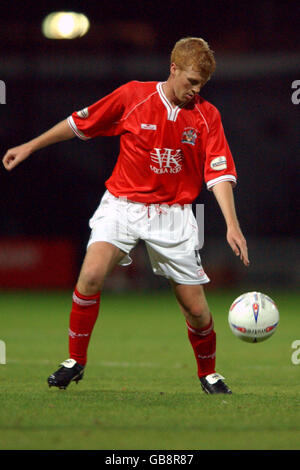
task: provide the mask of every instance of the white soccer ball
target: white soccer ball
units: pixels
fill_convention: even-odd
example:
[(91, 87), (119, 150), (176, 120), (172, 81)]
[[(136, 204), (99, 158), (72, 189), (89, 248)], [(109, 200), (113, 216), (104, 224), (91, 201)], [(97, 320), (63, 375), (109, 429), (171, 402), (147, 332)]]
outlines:
[(229, 310), (228, 319), (229, 325), (231, 330), (235, 336), (244, 341), (254, 343), (264, 341), (274, 334), (279, 323), (279, 311), (274, 301), (268, 296), (259, 292), (249, 292), (243, 294), (234, 300)]

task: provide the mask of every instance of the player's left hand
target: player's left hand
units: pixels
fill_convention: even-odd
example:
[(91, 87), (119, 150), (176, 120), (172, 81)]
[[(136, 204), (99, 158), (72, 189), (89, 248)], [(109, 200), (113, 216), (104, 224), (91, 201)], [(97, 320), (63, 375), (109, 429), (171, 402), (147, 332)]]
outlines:
[(229, 244), (236, 256), (239, 256), (241, 260), (245, 266), (249, 266), (250, 262), (249, 260), (248, 253), (247, 243), (239, 227), (235, 225), (233, 226), (228, 227), (227, 232), (227, 240)]

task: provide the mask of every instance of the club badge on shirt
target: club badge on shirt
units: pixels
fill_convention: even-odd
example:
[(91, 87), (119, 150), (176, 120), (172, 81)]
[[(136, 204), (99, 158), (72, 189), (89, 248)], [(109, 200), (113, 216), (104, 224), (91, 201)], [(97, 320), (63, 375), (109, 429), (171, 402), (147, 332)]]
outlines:
[(183, 133), (182, 135), (181, 142), (184, 143), (195, 145), (195, 144), (197, 137), (197, 133), (195, 129), (191, 128), (185, 128)]

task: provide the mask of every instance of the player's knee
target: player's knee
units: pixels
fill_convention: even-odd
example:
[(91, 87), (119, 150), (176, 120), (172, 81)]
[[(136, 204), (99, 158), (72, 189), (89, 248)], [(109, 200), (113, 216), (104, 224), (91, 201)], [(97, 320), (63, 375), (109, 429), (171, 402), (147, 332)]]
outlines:
[(81, 273), (81, 274), (78, 281), (78, 290), (84, 295), (92, 295), (98, 293), (100, 289), (101, 290), (103, 283), (104, 279), (98, 271), (94, 269), (88, 269)]
[(200, 325), (204, 325), (209, 323), (211, 316), (211, 315), (207, 306), (208, 305), (202, 305), (198, 303), (196, 304), (192, 304), (188, 306), (185, 306), (184, 311), (186, 318), (193, 321), (193, 323), (196, 322)]
[(209, 313), (207, 309), (197, 306), (187, 309), (189, 310), (188, 311), (189, 316), (194, 317), (192, 318), (205, 319), (208, 315), (209, 317)]

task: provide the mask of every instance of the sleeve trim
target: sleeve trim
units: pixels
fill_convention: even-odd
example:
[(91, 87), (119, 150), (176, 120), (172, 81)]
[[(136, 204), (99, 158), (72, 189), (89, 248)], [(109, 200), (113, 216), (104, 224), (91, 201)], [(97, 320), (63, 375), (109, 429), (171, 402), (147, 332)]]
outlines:
[(90, 137), (87, 137), (78, 129), (72, 116), (69, 116), (67, 119), (67, 121), (72, 130), (75, 134), (76, 136), (82, 140), (86, 140), (85, 141), (90, 139)]
[(235, 187), (237, 183), (236, 177), (234, 175), (230, 175), (223, 175), (214, 179), (208, 181), (207, 184), (207, 189), (211, 191), (212, 187), (221, 182), (225, 181), (229, 181), (233, 183), (233, 187)]

